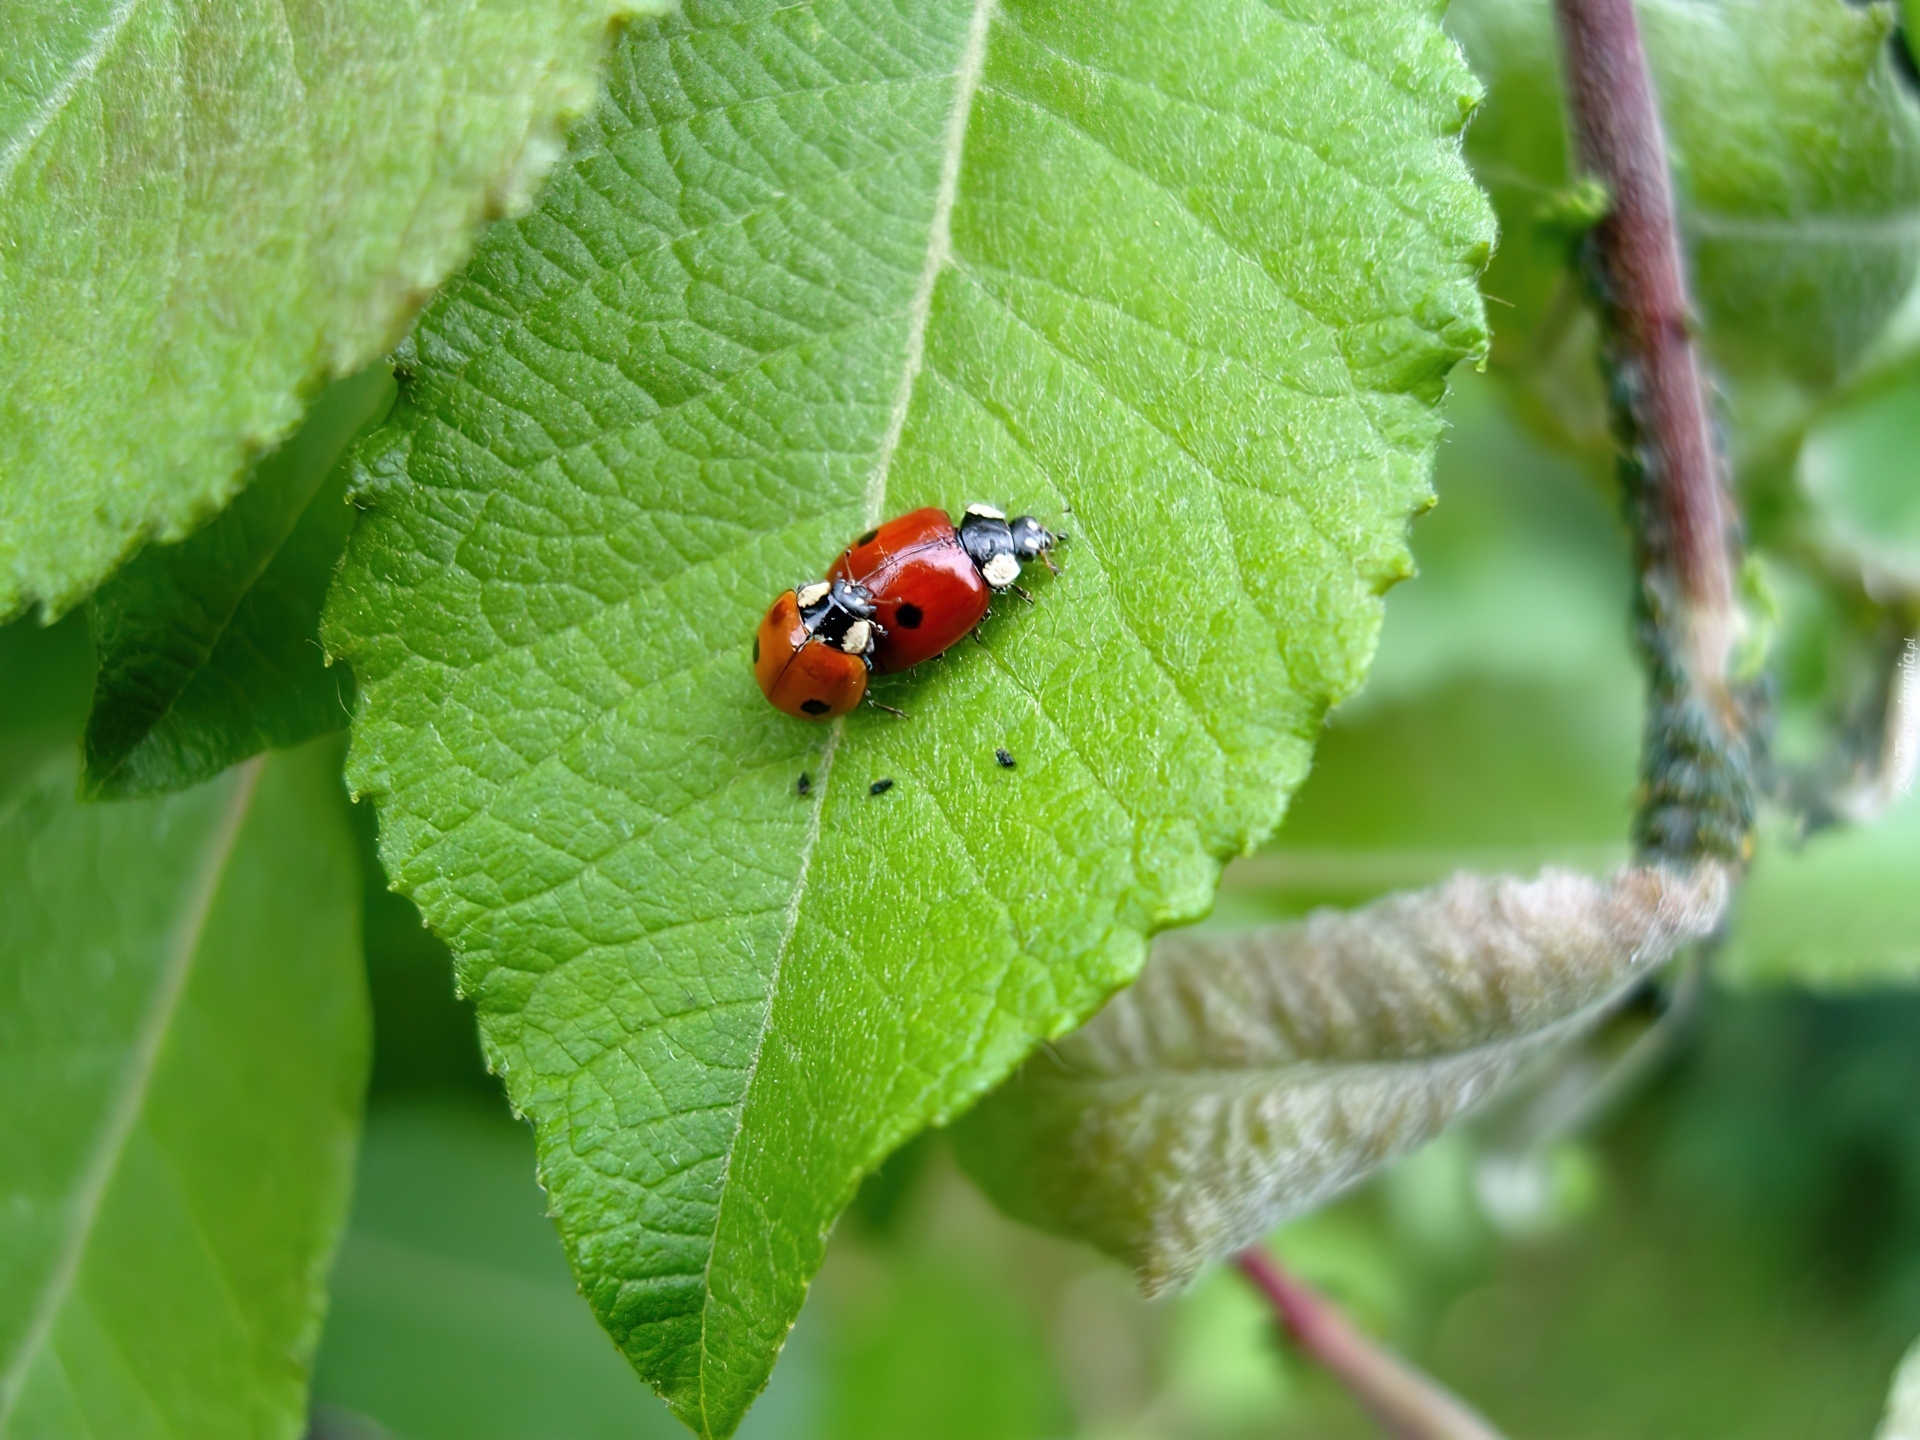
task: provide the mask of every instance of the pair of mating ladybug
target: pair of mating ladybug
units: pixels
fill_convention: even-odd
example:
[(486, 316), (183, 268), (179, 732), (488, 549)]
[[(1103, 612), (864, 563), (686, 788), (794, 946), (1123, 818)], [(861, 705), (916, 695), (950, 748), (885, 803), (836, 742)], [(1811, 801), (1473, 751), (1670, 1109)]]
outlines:
[(985, 619), (994, 591), (1016, 590), (1022, 562), (1038, 558), (1052, 568), (1048, 553), (1061, 539), (1029, 515), (1012, 519), (990, 505), (969, 505), (957, 528), (940, 508), (921, 508), (864, 533), (838, 557), (826, 580), (799, 586), (778, 596), (761, 623), (753, 647), (754, 675), (772, 705), (795, 717), (822, 720), (848, 713), (865, 697), (869, 674), (901, 671), (941, 654)]

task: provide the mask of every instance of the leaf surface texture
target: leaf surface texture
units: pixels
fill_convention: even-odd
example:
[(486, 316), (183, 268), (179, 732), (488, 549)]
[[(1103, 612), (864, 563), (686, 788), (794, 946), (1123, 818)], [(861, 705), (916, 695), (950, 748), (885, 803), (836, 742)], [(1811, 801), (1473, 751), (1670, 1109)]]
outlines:
[(480, 220), (521, 209), (560, 147), (559, 122), (588, 108), (612, 17), (633, 7), (615, 0), (21, 0), (6, 9), (6, 57), (0, 57), (0, 476), (0, 619), (34, 604), (59, 615), (148, 539), (180, 540), (237, 492), (250, 459), (292, 432), (306, 400), (327, 377), (350, 374), (394, 344), (425, 297), (466, 254)]

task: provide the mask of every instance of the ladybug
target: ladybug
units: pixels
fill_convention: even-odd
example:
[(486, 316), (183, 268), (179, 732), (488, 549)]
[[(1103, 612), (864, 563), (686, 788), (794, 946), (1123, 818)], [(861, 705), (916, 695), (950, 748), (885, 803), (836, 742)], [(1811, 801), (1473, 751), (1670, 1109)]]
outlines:
[(829, 572), (829, 578), (854, 584), (871, 595), (878, 626), (871, 661), (876, 674), (905, 670), (944, 652), (986, 618), (994, 592), (1011, 590), (1030, 600), (1017, 584), (1023, 561), (1039, 559), (1053, 569), (1049, 551), (1066, 537), (1053, 534), (1031, 515), (1008, 520), (1002, 511), (986, 504), (969, 505), (957, 528), (942, 509), (928, 507), (909, 512), (861, 535), (840, 555)]
[(761, 623), (751, 650), (755, 676), (768, 701), (785, 713), (800, 718), (823, 720), (846, 714), (865, 697), (874, 644), (882, 632), (875, 621), (873, 596), (861, 585), (837, 580), (817, 582), (785, 591), (773, 602)]

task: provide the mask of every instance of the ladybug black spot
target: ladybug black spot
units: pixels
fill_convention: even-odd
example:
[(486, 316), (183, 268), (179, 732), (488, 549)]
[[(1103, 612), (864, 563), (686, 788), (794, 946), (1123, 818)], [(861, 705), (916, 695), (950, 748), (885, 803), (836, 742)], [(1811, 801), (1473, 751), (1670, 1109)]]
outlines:
[(760, 643), (757, 636), (753, 642), (752, 651), (752, 663), (758, 664), (760, 657)]
[(831, 708), (829, 703), (816, 698), (811, 698), (801, 703), (800, 709), (807, 714), (816, 716), (824, 714)]
[(902, 627), (908, 629), (916, 629), (922, 624), (924, 614), (921, 608), (910, 603), (900, 604), (895, 613), (895, 620)]
[(856, 546), (869, 544), (877, 537), (878, 529), (870, 529), (870, 530), (859, 536), (855, 542)]
[(870, 795), (877, 796), (885, 793), (894, 786), (895, 782), (892, 778), (883, 778), (870, 783), (869, 791)]

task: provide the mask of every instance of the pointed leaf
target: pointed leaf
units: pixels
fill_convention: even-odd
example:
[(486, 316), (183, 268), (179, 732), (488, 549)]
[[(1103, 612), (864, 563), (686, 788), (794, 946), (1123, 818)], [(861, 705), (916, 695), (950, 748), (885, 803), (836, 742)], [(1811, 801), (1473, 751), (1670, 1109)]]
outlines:
[[(494, 1062), (538, 1130), (543, 1175), (584, 1291), (626, 1354), (701, 1434), (727, 1435), (763, 1383), (857, 1178), (926, 1122), (952, 1114), (1135, 973), (1149, 931), (1205, 909), (1223, 859), (1273, 828), (1330, 702), (1354, 688), (1373, 644), (1381, 589), (1406, 572), (1405, 518), (1423, 505), (1443, 377), (1482, 337), (1473, 279), (1489, 230), (1456, 148), (1473, 87), (1424, 3), (1279, 12), (1239, 0), (1144, 6), (925, 0), (893, 10), (767, 1), (636, 26), (615, 56), (608, 98), (532, 216), (499, 229), (418, 326), (396, 415), (364, 448), (363, 519), (330, 602), (329, 632), (363, 685), (351, 779), (380, 802), (387, 868), (455, 947)], [(748, 645), (768, 601), (889, 513), (986, 498), (1071, 524), (1065, 569), (940, 662), (882, 686), (911, 720), (864, 713), (823, 728), (774, 713), (750, 680)]]
[(328, 1261), (345, 1220), (369, 1030), (359, 943), (357, 879), (337, 781), (338, 746), (324, 745), (257, 761), (167, 800), (84, 806), (75, 800), (72, 765), (60, 765), (0, 805), (0, 1093), (8, 1097), (9, 1119), (0, 1136), (0, 1434), (6, 1440), (297, 1437), (304, 1427), (306, 1379), (319, 1329)]
[(587, 108), (609, 24), (632, 0), (216, 0), (190, 7), (121, 0), (9, 5), (0, 82), (0, 476), (0, 620), (36, 602), (55, 615), (72, 606), (148, 538), (176, 541), (207, 519), (238, 490), (249, 458), (291, 432), (307, 396), (328, 376), (350, 374), (394, 344), (422, 300), (464, 255), (479, 220), (525, 208), (535, 182), (557, 155), (559, 123)]
[(1237, 937), (1165, 936), (1140, 979), (1079, 1032), (1042, 1053), (955, 1129), (961, 1161), (1001, 1207), (1017, 1218), (1090, 1243), (1131, 1263), (1148, 1294), (1185, 1283), (1205, 1264), (1245, 1247), (1286, 1218), (1314, 1208), (1433, 1134), (1511, 1075), (1522, 1061), (1588, 1025), (1634, 979), (1716, 925), (1728, 895), (1725, 875), (1709, 867), (1692, 876), (1659, 869), (1622, 870), (1607, 884), (1551, 869), (1532, 882), (1461, 875), (1429, 891), (1394, 896), (1349, 914), (1322, 910), (1300, 925), (1270, 927)]
[(357, 431), (390, 406), (394, 384), (381, 366), (329, 388), (288, 443), (262, 461), (241, 497), (206, 528), (176, 545), (150, 547), (101, 586), (86, 607), (100, 667), (84, 742), (85, 786), (95, 796), (147, 795), (188, 788), (265, 749), (289, 747), (347, 724), (352, 677), (345, 667), (327, 667), (318, 639), (319, 616), (326, 589), (352, 526), (340, 458)]

